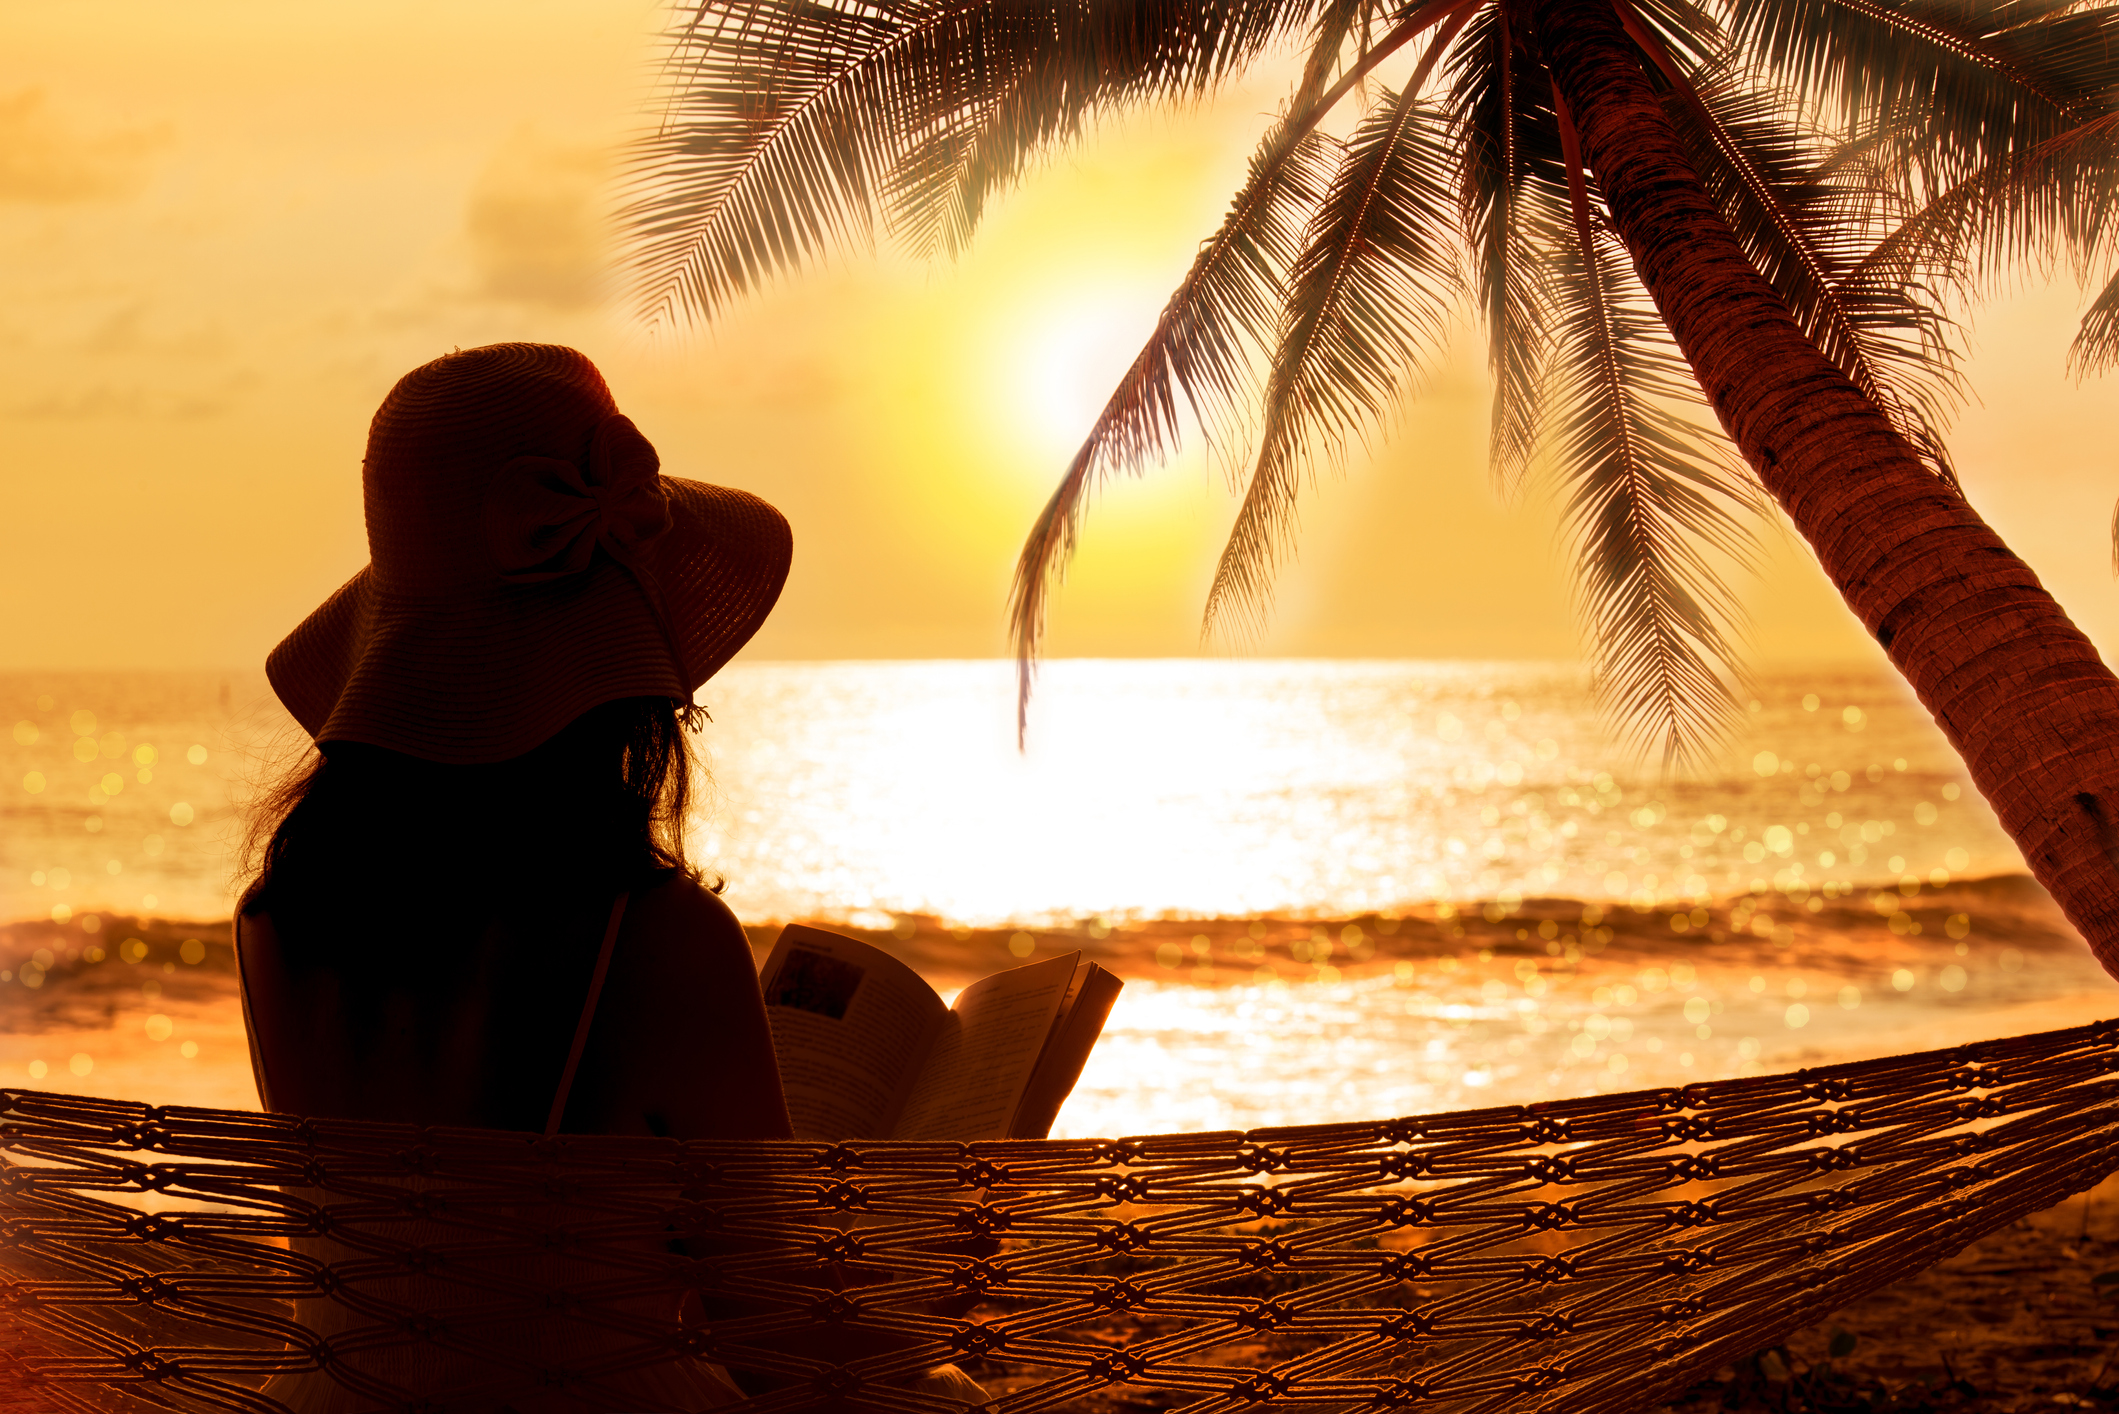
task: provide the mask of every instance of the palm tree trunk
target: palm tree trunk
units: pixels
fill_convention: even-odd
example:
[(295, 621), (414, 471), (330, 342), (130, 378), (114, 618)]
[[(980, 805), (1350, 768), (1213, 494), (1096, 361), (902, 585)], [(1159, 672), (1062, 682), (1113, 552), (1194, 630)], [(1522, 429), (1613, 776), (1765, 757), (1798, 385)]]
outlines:
[(1527, 0), (1538, 43), (1577, 125), (1586, 157), (1641, 277), (1736, 446), (1812, 546), (1828, 576), (1927, 706), (2044, 885), (2108, 971), (2119, 977), (2119, 682), (2031, 571), (1963, 500), (1926, 470), (1876, 406), (1811, 345), (1709, 201), (1608, 0)]

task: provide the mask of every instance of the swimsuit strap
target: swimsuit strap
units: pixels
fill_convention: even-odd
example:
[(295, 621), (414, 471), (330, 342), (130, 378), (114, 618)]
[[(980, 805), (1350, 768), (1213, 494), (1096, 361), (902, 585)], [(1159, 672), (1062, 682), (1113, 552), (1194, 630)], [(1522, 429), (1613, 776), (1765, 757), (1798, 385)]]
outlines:
[(621, 923), (629, 898), (629, 893), (620, 893), (612, 906), (581, 1014), (554, 1098), (544, 1132), (548, 1138), (557, 1135), (570, 1092), (586, 1043)]

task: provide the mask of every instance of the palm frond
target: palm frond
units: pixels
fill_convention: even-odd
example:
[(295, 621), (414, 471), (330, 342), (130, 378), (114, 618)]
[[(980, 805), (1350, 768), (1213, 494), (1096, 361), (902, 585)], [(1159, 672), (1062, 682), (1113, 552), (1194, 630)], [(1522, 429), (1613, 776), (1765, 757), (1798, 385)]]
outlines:
[[(1577, 599), (1594, 641), (1602, 695), (1621, 727), (1643, 748), (1659, 747), (1666, 766), (1697, 760), (1713, 747), (1732, 707), (1736, 661), (1730, 631), (1741, 611), (1708, 557), (1714, 553), (1743, 564), (1752, 557), (1748, 532), (1732, 511), (1746, 507), (1753, 497), (1729, 463), (1725, 442), (1701, 425), (1699, 389), (1633, 275), (1625, 250), (1601, 213), (1592, 210), (1571, 150), (1569, 241), (1556, 243), (1558, 310), (1552, 427), (1558, 474), (1569, 488), (1564, 517), (1578, 557)], [(1561, 109), (1562, 139), (1571, 137)]]
[(1529, 190), (1540, 156), (1549, 170), (1557, 172), (1557, 143), (1549, 111), (1524, 98), (1537, 92), (1542, 76), (1535, 59), (1517, 40), (1506, 8), (1496, 6), (1477, 15), (1457, 47), (1451, 80), (1451, 122), (1463, 146), (1460, 199), (1477, 304), (1486, 326), (1492, 392), (1488, 460), (1498, 489), (1510, 495), (1520, 487), (1539, 439), (1544, 370), (1550, 347), (1549, 230), (1542, 226)]
[(1166, 456), (1181, 440), (1179, 397), (1210, 435), (1234, 425), (1253, 386), (1249, 351), (1270, 347), (1277, 325), (1281, 294), (1304, 230), (1328, 183), (1327, 142), (1315, 135), (1316, 124), (1379, 63), (1424, 30), (1470, 8), (1478, 0), (1432, 0), (1412, 10), (1381, 42), (1365, 43), (1360, 57), (1328, 91), (1320, 92), (1346, 42), (1340, 14), (1328, 8), (1320, 18), (1302, 78), (1286, 109), (1254, 154), (1247, 182), (1234, 199), (1220, 229), (1203, 245), (1185, 279), (1166, 304), (1153, 333), (1116, 388), (1036, 521), (1019, 555), (1011, 591), (1010, 620), (1017, 658), (1019, 739), (1026, 729), (1028, 704), (1048, 601), (1076, 547), (1088, 496), (1104, 477)]
[(1668, 86), (1667, 110), (1709, 194), (1757, 269), (1780, 294), (1808, 338), (1878, 406), (1941, 479), (1956, 484), (1941, 432), (1963, 396), (1947, 319), (1934, 292), (1912, 277), (1884, 278), (1864, 265), (1877, 233), (1902, 207), (1901, 193), (1868, 163), (1852, 161), (1790, 118), (1784, 94), (1740, 80), (1721, 64), (1690, 75), (1621, 2), (1621, 17)]
[(1370, 0), (1330, 0), (1320, 11), (1307, 51), (1303, 73), (1289, 110), (1291, 116), (1305, 113), (1315, 104), (1342, 61), (1349, 42), (1362, 34), (1364, 23), (1370, 14)]
[[(1630, 30), (1637, 26), (1669, 55), (1674, 55), (1690, 70), (1709, 65), (1730, 52), (1729, 34), (1717, 15), (1690, 0), (1633, 0), (1619, 9), (1622, 17), (1630, 21)], [(1638, 43), (1642, 34), (1636, 33)]]
[(760, 5), (701, 7), (671, 35), (672, 52), (664, 74), (673, 91), (662, 127), (633, 145), (631, 167), (644, 191), (619, 213), (634, 238), (635, 291), (648, 318), (710, 314), (732, 296), (826, 245), (867, 228), (883, 133), (868, 120), (870, 103), (852, 89), (833, 90), (834, 82), (865, 64), (875, 65), (902, 28), (903, 16), (888, 10)]
[(2115, 273), (2092, 302), (2082, 319), (2069, 351), (2069, 369), (2079, 378), (2107, 371), (2119, 363), (2119, 273)]
[[(1407, 377), (1440, 341), (1460, 279), (1453, 247), (1454, 157), (1441, 110), (1418, 99), (1419, 73), (1398, 93), (1387, 92), (1346, 145), (1345, 160), (1312, 220), (1288, 286), (1286, 308), (1265, 393), (1258, 452), (1245, 496), (1210, 589), (1205, 617), (1207, 632), (1240, 614), (1254, 626), (1262, 620), (1274, 570), (1289, 544), (1293, 507), (1305, 468), (1314, 454), (1337, 452), (1348, 435), (1376, 422), (1405, 386)], [(1463, 22), (1462, 14), (1438, 36), (1430, 61)]]
[(1299, 247), (1300, 235), (1328, 180), (1328, 142), (1291, 116), (1277, 123), (1252, 159), (1250, 175), (1214, 236), (1203, 244), (1186, 276), (1166, 304), (1147, 343), (1133, 361), (1031, 529), (1017, 562), (1011, 597), (1011, 626), (1018, 660), (1018, 735), (1025, 729), (1036, 647), (1043, 632), (1047, 602), (1077, 544), (1088, 494), (1103, 477), (1167, 456), (1181, 440), (1181, 404), (1209, 429), (1236, 414), (1252, 385), (1248, 349), (1269, 341), (1278, 291)]
[(1893, 164), (1923, 200), (1949, 190), (1983, 167), (2023, 159), (2038, 145), (2104, 108), (2113, 78), (2119, 11), (2061, 0), (1728, 0), (1733, 41), (1754, 66), (1779, 73), (1791, 91), (1857, 138), (1873, 133), (1884, 138), (1895, 156)]
[(1071, 133), (1091, 109), (1200, 92), (1310, 18), (1309, 0), (1235, 0), (1213, 5), (1137, 0), (1100, 4), (1028, 0), (704, 0), (673, 36), (664, 124), (632, 147), (630, 198), (619, 216), (633, 237), (634, 295), (649, 318), (707, 317), (733, 297), (852, 234), (872, 231), (880, 200), (888, 198), (915, 228), (938, 198), (972, 214), (977, 204), (950, 192), (1013, 178), (1025, 154)]
[[(1078, 136), (1092, 113), (1112, 104), (1169, 98), (1204, 90), (1302, 17), (1314, 14), (1313, 67), (1321, 53), (1338, 54), (1360, 0), (1312, 0), (1275, 6), (1249, 0), (1233, 7), (1189, 7), (1176, 25), (1158, 12), (1171, 6), (1085, 6), (1068, 14), (1102, 23), (1086, 44), (1064, 42), (1065, 23), (1032, 45), (1004, 49), (999, 58), (1018, 61), (1010, 72), (991, 67), (978, 83), (964, 85), (960, 100), (943, 109), (941, 119), (897, 160), (885, 184), (884, 202), (896, 233), (916, 256), (958, 255), (965, 249), (990, 198), (1015, 184), (1036, 153)], [(1211, 63), (1190, 67), (1167, 50), (1196, 42), (1202, 33), (1213, 35)], [(1218, 34), (1217, 24), (1237, 31)], [(1322, 79), (1307, 94), (1315, 98)]]
[(2115, 577), (2119, 577), (2119, 504), (2115, 504), (2114, 515), (2111, 523), (2110, 532), (2113, 549), (2113, 570)]
[(991, 198), (1016, 183), (1036, 150), (1078, 137), (1101, 94), (1053, 64), (1033, 64), (971, 96), (964, 109), (938, 124), (895, 160), (883, 183), (882, 204), (896, 239), (916, 258), (956, 257), (967, 247)]
[(2119, 109), (2078, 123), (2025, 154), (1988, 164), (1918, 207), (1864, 258), (1858, 274), (1885, 284), (1933, 283), (1969, 299), (1996, 279), (2043, 271), (2067, 257), (2080, 279), (2119, 256)]

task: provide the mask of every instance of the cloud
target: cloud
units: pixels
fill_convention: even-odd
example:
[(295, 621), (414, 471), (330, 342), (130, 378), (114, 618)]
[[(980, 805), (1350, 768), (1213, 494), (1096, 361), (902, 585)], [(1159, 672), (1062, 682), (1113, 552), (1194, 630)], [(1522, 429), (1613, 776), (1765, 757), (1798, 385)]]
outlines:
[(0, 403), (0, 419), (52, 423), (119, 422), (182, 422), (223, 416), (236, 410), (243, 395), (262, 382), (255, 369), (237, 368), (217, 378), (193, 381), (190, 385), (152, 378), (108, 380), (57, 386), (11, 402)]
[(164, 420), (184, 421), (221, 415), (231, 410), (234, 404), (227, 397), (132, 385), (120, 386), (104, 383), (68, 392), (50, 393), (13, 404), (5, 408), (5, 416), (26, 421), (96, 422), (111, 421)]
[(76, 352), (98, 358), (113, 358), (137, 355), (174, 359), (194, 368), (203, 361), (223, 357), (231, 351), (231, 341), (217, 319), (173, 332), (166, 328), (167, 319), (150, 320), (149, 304), (140, 298), (118, 307), (91, 327), (73, 348)]
[(486, 298), (556, 310), (577, 310), (597, 303), (603, 293), (606, 246), (600, 199), (610, 154), (602, 147), (557, 143), (526, 129), (518, 132), (499, 152), (473, 190), (467, 215), (467, 229), (479, 278), (479, 292)]
[(145, 181), (147, 159), (169, 141), (167, 126), (115, 128), (92, 134), (75, 131), (51, 116), (42, 90), (29, 89), (0, 97), (0, 202), (56, 204), (131, 196)]

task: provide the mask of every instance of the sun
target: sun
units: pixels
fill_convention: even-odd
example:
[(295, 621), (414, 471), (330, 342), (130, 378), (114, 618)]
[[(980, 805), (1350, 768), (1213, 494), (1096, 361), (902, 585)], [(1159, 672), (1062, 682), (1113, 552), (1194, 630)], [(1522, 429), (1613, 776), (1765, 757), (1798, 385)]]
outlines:
[(1033, 446), (1045, 465), (1074, 454), (1151, 333), (1161, 301), (1151, 288), (1134, 280), (1100, 279), (1041, 294), (1012, 320), (1001, 344), (1004, 354), (999, 374), (1001, 402), (1010, 409), (1024, 439)]

